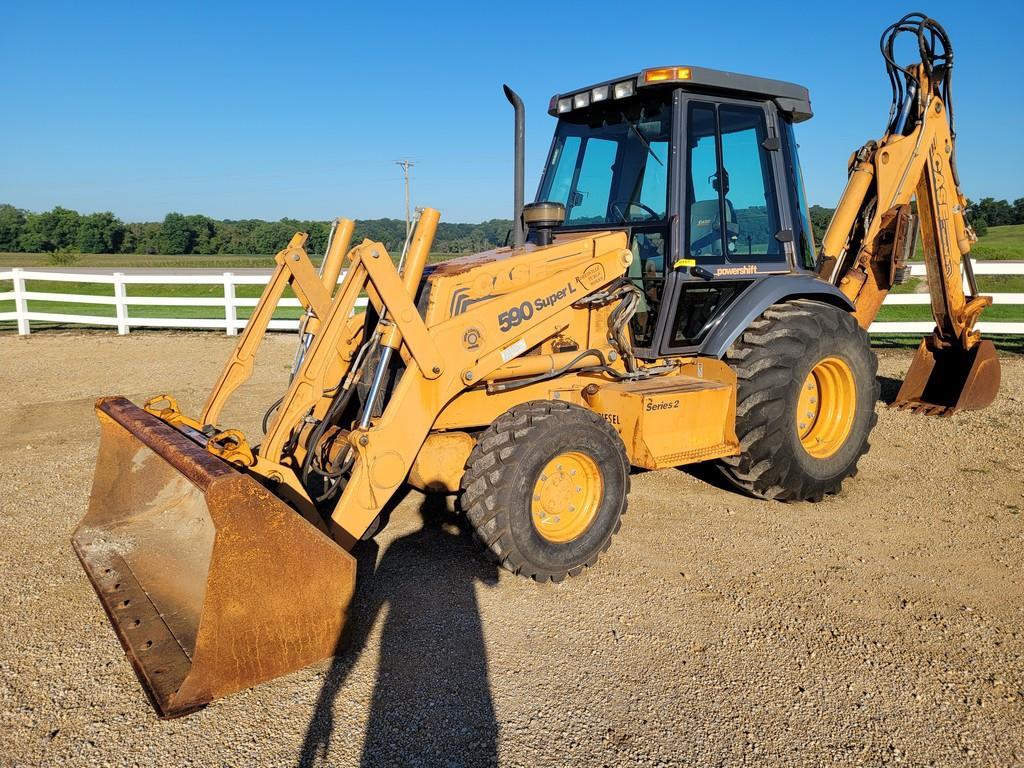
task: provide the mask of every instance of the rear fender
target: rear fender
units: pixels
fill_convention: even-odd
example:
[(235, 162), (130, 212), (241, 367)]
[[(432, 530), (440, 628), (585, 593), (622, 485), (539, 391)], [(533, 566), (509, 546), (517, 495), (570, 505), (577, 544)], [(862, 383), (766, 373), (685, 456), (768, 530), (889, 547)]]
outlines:
[(798, 274), (772, 276), (759, 281), (739, 297), (718, 319), (701, 346), (699, 354), (722, 358), (734, 340), (759, 316), (773, 304), (789, 300), (803, 299), (816, 301), (838, 307), (846, 311), (853, 311), (854, 306), (844, 294), (831, 284), (811, 275)]

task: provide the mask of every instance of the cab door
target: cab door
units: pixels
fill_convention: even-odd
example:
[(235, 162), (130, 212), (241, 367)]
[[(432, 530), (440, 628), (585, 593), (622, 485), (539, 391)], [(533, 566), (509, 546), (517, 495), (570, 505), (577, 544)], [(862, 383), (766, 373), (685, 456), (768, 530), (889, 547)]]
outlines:
[(787, 206), (779, 204), (787, 199), (777, 118), (773, 103), (712, 98), (686, 94), (679, 102), (677, 125), (681, 125), (678, 192), (681, 198), (677, 225), (678, 245), (673, 251), (657, 347), (661, 355), (693, 353), (732, 303), (757, 280), (766, 275), (789, 272), (793, 262), (793, 230)]

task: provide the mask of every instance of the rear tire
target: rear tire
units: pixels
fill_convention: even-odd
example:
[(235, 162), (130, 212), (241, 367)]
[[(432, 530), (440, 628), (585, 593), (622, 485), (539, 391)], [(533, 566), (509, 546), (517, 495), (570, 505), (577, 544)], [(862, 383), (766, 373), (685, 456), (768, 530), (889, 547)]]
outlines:
[(731, 346), (724, 357), (738, 376), (736, 427), (742, 454), (717, 461), (724, 476), (739, 488), (757, 497), (787, 501), (819, 501), (827, 494), (839, 493), (843, 480), (856, 474), (858, 459), (869, 450), (869, 435), (877, 420), (874, 408), (878, 397), (877, 362), (867, 335), (848, 312), (820, 303), (802, 300), (772, 305)]
[(621, 438), (603, 418), (584, 408), (562, 401), (531, 401), (508, 410), (481, 433), (468, 460), (462, 483), (462, 507), (481, 542), (501, 565), (514, 573), (540, 581), (561, 581), (568, 575), (577, 576), (584, 568), (595, 563), (619, 528), (629, 488), (629, 466)]

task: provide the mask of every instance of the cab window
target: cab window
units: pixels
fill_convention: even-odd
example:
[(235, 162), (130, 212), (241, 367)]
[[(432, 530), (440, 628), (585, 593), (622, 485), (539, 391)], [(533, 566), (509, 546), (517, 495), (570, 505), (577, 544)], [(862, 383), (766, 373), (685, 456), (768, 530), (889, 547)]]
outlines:
[(666, 246), (666, 238), (664, 229), (634, 231), (630, 243), (633, 254), (633, 260), (628, 270), (627, 277), (642, 291), (631, 324), (634, 345), (638, 347), (648, 347), (652, 343), (663, 299), (665, 282), (664, 273)]
[(611, 140), (595, 138), (585, 140), (583, 154), (573, 191), (566, 199), (572, 204), (567, 206), (566, 224), (579, 224), (603, 221), (606, 216), (611, 188), (613, 170), (618, 149), (617, 143)]
[(650, 152), (647, 154), (645, 168), (640, 181), (640, 190), (633, 198), (639, 202), (643, 212), (654, 214), (656, 218), (663, 219), (666, 213), (668, 177), (667, 173), (669, 141), (650, 141)]
[(774, 237), (780, 228), (770, 154), (762, 144), (768, 136), (764, 110), (753, 106), (691, 102), (688, 109), (687, 241), (691, 258), (710, 263), (736, 262), (747, 263), (785, 260), (782, 244)]
[(609, 102), (560, 116), (549, 161), (543, 177), (537, 199), (564, 203), (566, 210), (565, 227), (634, 225), (665, 221), (667, 212), (669, 149), (671, 133), (671, 95), (664, 92), (656, 92), (622, 102)]

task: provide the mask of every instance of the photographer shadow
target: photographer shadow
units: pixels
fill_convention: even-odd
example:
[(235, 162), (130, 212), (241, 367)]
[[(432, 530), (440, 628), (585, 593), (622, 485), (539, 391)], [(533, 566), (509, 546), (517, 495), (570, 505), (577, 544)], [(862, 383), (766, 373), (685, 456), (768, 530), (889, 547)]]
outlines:
[(419, 529), (388, 544), (381, 555), (377, 541), (362, 542), (355, 550), (358, 565), (357, 586), (346, 632), (324, 681), (305, 736), (298, 766), (331, 765), (330, 746), (335, 735), (334, 704), (360, 654), (364, 652), (375, 621), (384, 612), (376, 679), (360, 764), (364, 766), (435, 765), (493, 766), (497, 764), (497, 722), (489, 683), (486, 654), (475, 584), (496, 585), (497, 566), (483, 559), (462, 519), (449, 509), (444, 496), (427, 495), (418, 509), (424, 523)]

